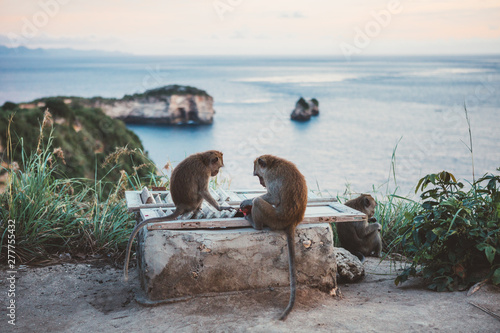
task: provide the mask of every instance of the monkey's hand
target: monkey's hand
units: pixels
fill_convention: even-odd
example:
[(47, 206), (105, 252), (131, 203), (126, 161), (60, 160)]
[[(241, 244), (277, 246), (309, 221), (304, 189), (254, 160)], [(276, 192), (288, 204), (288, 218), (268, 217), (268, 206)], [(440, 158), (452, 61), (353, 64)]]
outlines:
[(220, 206), (220, 210), (231, 210), (236, 209), (230, 206)]
[(242, 201), (240, 205), (240, 210), (244, 215), (245, 216), (250, 215), (251, 213), (253, 202), (253, 200), (251, 199), (247, 199), (243, 201)]
[(240, 211), (244, 214), (242, 215), (246, 216), (251, 214), (252, 206), (247, 206), (240, 208)]

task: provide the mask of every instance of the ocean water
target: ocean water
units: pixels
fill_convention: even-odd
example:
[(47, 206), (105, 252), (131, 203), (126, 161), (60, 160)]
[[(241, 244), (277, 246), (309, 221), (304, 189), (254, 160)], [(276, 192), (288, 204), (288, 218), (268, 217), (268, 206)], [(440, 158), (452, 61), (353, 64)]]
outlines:
[[(475, 172), (476, 177), (500, 167), (500, 56), (435, 56), (431, 57), (366, 57), (348, 61), (343, 58), (237, 57), (125, 57), (56, 59), (52, 58), (0, 58), (0, 103), (29, 101), (40, 97), (61, 95), (90, 97), (94, 96), (117, 97), (169, 84), (191, 85), (207, 91), (214, 99), (215, 116), (213, 125), (172, 127), (141, 125), (128, 125), (141, 139), (151, 158), (160, 168), (170, 161), (174, 166), (189, 154), (210, 149), (223, 150), (226, 167), (221, 175), (230, 182), (231, 188), (260, 188), (258, 180), (252, 176), (253, 160), (261, 154), (273, 154), (292, 160), (304, 174), (310, 188), (327, 190), (334, 194), (344, 192), (348, 187), (352, 192), (393, 191), (397, 186), (399, 194), (406, 195), (421, 177), (429, 173), (446, 170), (465, 180), (472, 180), (472, 160), (469, 148), (469, 133), (464, 108), (467, 107), (472, 135)], [(300, 96), (318, 98), (320, 105), (320, 116), (305, 123), (291, 122), (289, 116)], [(396, 172), (395, 182), (391, 168), (394, 164)]]

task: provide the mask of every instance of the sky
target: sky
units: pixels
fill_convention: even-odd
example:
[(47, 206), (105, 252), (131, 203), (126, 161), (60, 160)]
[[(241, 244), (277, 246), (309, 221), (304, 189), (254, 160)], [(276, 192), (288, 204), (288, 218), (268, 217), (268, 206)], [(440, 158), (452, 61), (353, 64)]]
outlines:
[(347, 57), (362, 55), (483, 54), (500, 53), (500, 0), (372, 0), (368, 1), (308, 0), (297, 1), (267, 0), (75, 0), (0, 0), (0, 44), (9, 47), (26, 46), (32, 48), (58, 48), (93, 49), (124, 52), (142, 55), (343, 55)]

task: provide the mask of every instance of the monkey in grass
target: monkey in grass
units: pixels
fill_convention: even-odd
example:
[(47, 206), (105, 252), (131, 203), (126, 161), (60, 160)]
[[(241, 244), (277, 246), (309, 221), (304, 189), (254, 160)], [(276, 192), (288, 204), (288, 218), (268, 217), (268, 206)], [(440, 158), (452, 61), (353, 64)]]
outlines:
[(219, 169), (224, 166), (223, 161), (223, 155), (220, 151), (210, 150), (208, 151), (194, 154), (189, 156), (176, 166), (172, 172), (170, 180), (170, 193), (176, 208), (173, 213), (165, 217), (160, 217), (147, 219), (138, 224), (133, 230), (128, 241), (124, 266), (124, 280), (128, 281), (128, 267), (130, 254), (133, 241), (139, 231), (146, 225), (153, 222), (174, 220), (180, 215), (201, 209), (203, 199), (219, 211), (233, 209), (230, 207), (221, 207), (211, 195), (208, 188), (210, 177), (216, 176), (219, 172)]
[(377, 204), (374, 198), (368, 194), (364, 194), (354, 199), (347, 201), (345, 205), (362, 212), (366, 214), (370, 222), (376, 222), (374, 223), (368, 223), (368, 221), (346, 222), (336, 223), (337, 233), (342, 246), (350, 252), (358, 257), (363, 263), (366, 255), (367, 256), (373, 255), (380, 258), (382, 247), (382, 239), (380, 234), (381, 226), (373, 217), (375, 209)]
[(288, 305), (280, 317), (280, 320), (285, 320), (292, 309), (295, 301), (296, 287), (295, 244), (294, 238), (296, 226), (303, 220), (307, 204), (307, 185), (304, 177), (293, 163), (281, 158), (270, 155), (263, 155), (254, 160), (254, 176), (258, 177), (261, 184), (267, 189), (267, 193), (252, 200), (248, 199), (241, 203), (241, 210), (246, 214), (245, 218), (250, 222), (255, 229), (261, 230), (265, 225), (273, 230), (284, 230), (287, 237), (290, 281), (290, 297)]

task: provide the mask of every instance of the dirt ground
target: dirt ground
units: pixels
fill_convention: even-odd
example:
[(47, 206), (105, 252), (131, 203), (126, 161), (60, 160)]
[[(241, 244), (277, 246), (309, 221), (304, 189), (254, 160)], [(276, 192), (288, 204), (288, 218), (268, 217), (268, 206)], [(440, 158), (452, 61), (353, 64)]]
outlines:
[(41, 268), (21, 267), (17, 269), (15, 286), (16, 316), (15, 326), (10, 325), (6, 310), (9, 303), (8, 291), (12, 282), (6, 268), (2, 268), (0, 277), (1, 331), (6, 332), (215, 332), (429, 332), (500, 332), (500, 320), (470, 304), (474, 303), (500, 315), (500, 288), (487, 284), (468, 298), (466, 292), (440, 293), (425, 290), (421, 280), (414, 279), (396, 288), (393, 282), (397, 269), (387, 261), (380, 263), (376, 258), (369, 258), (365, 263), (367, 275), (361, 282), (350, 284), (338, 283), (344, 298), (335, 298), (317, 290), (306, 288), (299, 288), (294, 309), (285, 322), (276, 320), (288, 302), (289, 293), (287, 288), (259, 291), (250, 291), (235, 295), (224, 295), (153, 307), (143, 307), (134, 301), (135, 294), (139, 287), (137, 272), (132, 270), (128, 285), (122, 281), (122, 270), (101, 262), (90, 264), (62, 264)]

